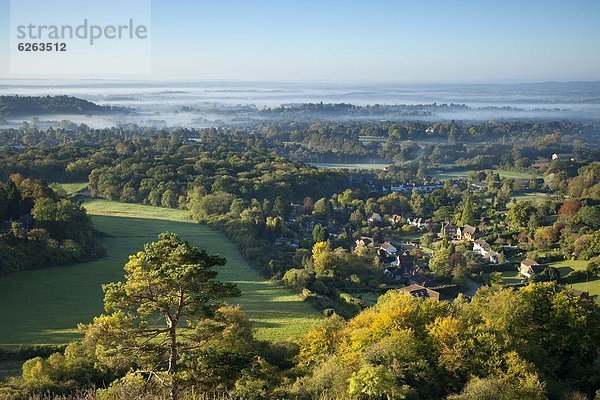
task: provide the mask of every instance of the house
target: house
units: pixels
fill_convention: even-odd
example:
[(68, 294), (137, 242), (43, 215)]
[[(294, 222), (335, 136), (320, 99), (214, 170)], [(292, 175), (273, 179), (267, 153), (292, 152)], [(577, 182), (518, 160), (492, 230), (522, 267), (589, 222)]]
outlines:
[(476, 240), (479, 235), (479, 233), (478, 228), (468, 225), (464, 225), (466, 226), (460, 227), (457, 230), (457, 237), (459, 240), (472, 241)]
[(500, 259), (500, 253), (497, 252), (492, 250), (485, 255), (483, 257), (489, 261), (489, 262), (494, 264), (498, 264)]
[(539, 264), (535, 261), (530, 259), (525, 259), (520, 263), (520, 267), (519, 271), (522, 276), (526, 278), (530, 278), (533, 274), (537, 274), (542, 273), (545, 269), (545, 267)]
[(433, 286), (433, 280), (425, 275), (421, 273), (416, 273), (416, 274), (410, 277), (410, 283), (413, 284), (419, 285), (425, 287), (429, 287)]
[(403, 224), (403, 220), (402, 216), (395, 214), (389, 218), (389, 219), (392, 226), (397, 227)]
[(362, 246), (369, 247), (373, 247), (374, 243), (374, 241), (373, 239), (368, 237), (363, 236), (358, 239), (355, 240), (355, 243), (357, 247)]
[(499, 237), (494, 242), (494, 244), (499, 245), (505, 246), (508, 243), (506, 239)]
[(288, 246), (294, 248), (299, 248), (299, 244), (300, 244), (298, 239), (281, 237), (279, 237), (275, 239), (275, 246), (279, 247), (284, 246)]
[(554, 153), (551, 157), (552, 160), (568, 160), (575, 161), (572, 154), (568, 153), (559, 153), (561, 154)]
[(478, 240), (474, 242), (472, 251), (480, 255), (485, 259), (492, 263), (496, 264), (498, 263), (500, 254), (492, 250), (490, 245), (486, 242), (482, 240)]
[(408, 254), (396, 254), (396, 260), (391, 263), (392, 267), (397, 267), (404, 275), (406, 277), (412, 276), (415, 272), (416, 264), (416, 257), (412, 255)]
[(589, 292), (585, 291), (582, 291), (570, 288), (567, 288), (567, 292), (568, 292), (570, 296), (579, 298), (583, 300), (589, 300)]
[(389, 279), (397, 281), (400, 281), (406, 278), (400, 269), (396, 267), (387, 267), (384, 271), (384, 276)]
[(382, 222), (383, 220), (380, 214), (374, 212), (368, 220), (369, 223), (372, 223), (377, 224)]
[(443, 221), (441, 225), (440, 236), (443, 237), (454, 237), (456, 236), (458, 227), (454, 224), (448, 221), (444, 222)]
[(417, 284), (412, 284), (398, 290), (401, 292), (406, 293), (414, 297), (421, 298), (431, 298), (440, 301), (440, 293), (438, 292)]
[(412, 219), (411, 218), (407, 218), (407, 224), (414, 226), (419, 228), (424, 227), (427, 225), (424, 219), (422, 218), (416, 218), (416, 217)]
[(379, 251), (380, 249), (380, 254), (384, 256), (392, 256), (396, 254), (397, 250), (397, 248), (390, 243), (386, 241), (380, 245)]

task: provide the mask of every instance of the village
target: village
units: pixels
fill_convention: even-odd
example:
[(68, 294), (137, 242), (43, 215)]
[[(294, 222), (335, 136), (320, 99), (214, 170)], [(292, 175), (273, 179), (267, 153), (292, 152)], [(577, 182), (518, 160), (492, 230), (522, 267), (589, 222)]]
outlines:
[[(491, 195), (486, 180), (454, 179), (442, 181), (427, 176), (415, 182), (382, 185), (379, 193), (372, 190), (365, 201), (350, 189), (330, 199), (319, 199), (315, 204), (308, 198), (303, 205), (291, 204), (289, 216), (285, 222), (286, 232), (275, 240), (275, 250), (290, 254), (302, 254), (305, 261), (298, 266), (311, 271), (311, 283), (304, 290), (304, 296), (319, 295), (310, 291), (316, 280), (338, 293), (338, 299), (348, 301), (363, 308), (373, 304), (381, 293), (394, 289), (409, 293), (414, 296), (452, 301), (459, 295), (470, 297), (484, 284), (500, 284), (516, 288), (538, 281), (574, 282), (560, 272), (572, 270), (563, 262), (560, 266), (561, 271), (554, 267), (551, 259), (546, 260), (544, 255), (552, 252), (535, 252), (535, 245), (524, 239), (515, 226), (507, 222), (511, 208), (534, 205), (516, 200), (503, 209), (498, 210), (494, 207), (502, 189)], [(327, 242), (329, 250), (343, 257), (333, 261), (332, 269), (338, 271), (327, 275), (314, 272), (313, 262), (305, 262), (308, 250), (320, 241)], [(517, 182), (500, 178), (495, 185), (543, 195), (544, 182), (541, 178)], [(589, 292), (570, 287), (570, 294), (588, 299)], [(431, 202), (440, 196), (446, 202), (436, 210)], [(548, 211), (547, 221), (559, 219), (558, 211)], [(339, 272), (345, 268), (351, 271), (346, 274)], [(474, 210), (465, 210), (466, 203)], [(330, 296), (332, 291), (321, 291)], [(353, 265), (341, 267), (345, 262)], [(444, 216), (440, 210), (447, 211)]]

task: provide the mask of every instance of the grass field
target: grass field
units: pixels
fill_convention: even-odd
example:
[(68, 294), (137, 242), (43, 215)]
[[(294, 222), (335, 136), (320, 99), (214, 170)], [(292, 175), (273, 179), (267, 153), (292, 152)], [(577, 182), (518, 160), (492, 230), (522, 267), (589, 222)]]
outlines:
[[(575, 270), (585, 270), (588, 262), (581, 260), (564, 260), (550, 263), (547, 265), (557, 268), (563, 277)], [(568, 286), (575, 289), (589, 292), (592, 295), (600, 295), (600, 279), (596, 278), (586, 282), (582, 282), (570, 285)], [(522, 279), (516, 270), (512, 271), (506, 271), (502, 272), (502, 279), (504, 283), (509, 284), (519, 283)]]
[(393, 164), (390, 163), (347, 163), (349, 164), (341, 163), (309, 163), (309, 164), (318, 168), (323, 168), (332, 169), (336, 168), (345, 169), (383, 169)]
[[(554, 262), (549, 264), (559, 270), (562, 276), (566, 275), (570, 272), (576, 270), (586, 270), (588, 262), (581, 260), (565, 260), (563, 261)], [(589, 292), (590, 295), (600, 295), (600, 278), (595, 278), (585, 282), (581, 282), (570, 285), (569, 286), (575, 289)]]
[(80, 182), (78, 183), (56, 183), (51, 185), (51, 186), (56, 185), (62, 188), (68, 194), (66, 195), (71, 195), (75, 193), (85, 189), (89, 186), (87, 182)]
[(84, 203), (92, 217), (95, 227), (107, 235), (102, 240), (108, 254), (102, 259), (70, 266), (62, 266), (40, 270), (19, 272), (0, 278), (0, 303), (2, 307), (2, 319), (0, 323), (0, 346), (9, 347), (24, 344), (64, 343), (78, 336), (75, 327), (80, 322), (90, 322), (92, 317), (103, 312), (101, 284), (122, 279), (123, 275), (122, 267), (129, 255), (141, 250), (144, 243), (154, 240), (160, 232), (167, 231), (176, 232), (187, 240), (212, 253), (218, 253), (228, 259), (227, 265), (219, 269), (219, 279), (237, 283), (243, 295), (239, 298), (229, 299), (231, 304), (240, 304), (253, 320), (259, 338), (279, 340), (294, 337), (304, 332), (320, 318), (318, 312), (286, 289), (275, 285), (266, 280), (247, 264), (233, 244), (221, 234), (205, 226), (191, 222), (186, 211), (97, 200)]
[[(452, 170), (448, 171), (440, 170), (433, 174), (434, 177), (441, 180), (461, 178), (466, 178), (471, 172), (475, 172), (478, 170), (459, 170), (461, 171)], [(491, 170), (498, 174), (502, 178), (527, 180), (538, 177), (537, 175), (528, 173), (513, 171), (511, 171), (496, 169)]]
[(517, 202), (518, 201), (530, 201), (534, 203), (541, 202), (549, 199), (553, 197), (550, 194), (546, 193), (538, 192), (534, 192), (536, 193), (527, 193), (512, 197), (512, 202), (509, 206)]

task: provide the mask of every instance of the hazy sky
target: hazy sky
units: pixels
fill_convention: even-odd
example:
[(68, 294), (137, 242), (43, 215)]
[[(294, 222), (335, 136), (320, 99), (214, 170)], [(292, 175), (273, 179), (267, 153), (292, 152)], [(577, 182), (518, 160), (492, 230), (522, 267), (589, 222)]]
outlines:
[[(296, 1), (274, 0), (216, 1), (154, 0), (152, 4), (152, 74), (137, 76), (143, 79), (226, 79), (282, 81), (339, 81), (358, 82), (383, 81), (406, 82), (473, 82), (567, 80), (600, 80), (600, 0), (506, 0), (382, 1), (372, 0), (352, 1), (314, 0)], [(9, 0), (0, 0), (0, 76), (8, 76), (8, 48)], [(39, 0), (40, 7), (52, 7), (53, 1)]]

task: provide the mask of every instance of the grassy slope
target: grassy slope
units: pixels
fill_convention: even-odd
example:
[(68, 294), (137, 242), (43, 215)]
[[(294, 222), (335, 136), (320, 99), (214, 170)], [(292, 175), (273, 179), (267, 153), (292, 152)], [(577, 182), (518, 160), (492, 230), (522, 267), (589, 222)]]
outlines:
[(122, 267), (129, 255), (141, 249), (144, 243), (154, 240), (159, 232), (172, 231), (210, 252), (219, 253), (228, 259), (227, 265), (219, 270), (219, 279), (236, 282), (243, 293), (241, 298), (231, 299), (230, 303), (239, 303), (254, 321), (258, 337), (266, 339), (285, 339), (305, 332), (309, 326), (319, 320), (319, 314), (292, 293), (267, 281), (246, 263), (233, 244), (222, 235), (205, 226), (190, 222), (186, 211), (96, 200), (85, 203), (96, 227), (108, 235), (102, 242), (108, 253), (106, 258), (71, 266), (63, 266), (40, 270), (20, 272), (0, 278), (0, 302), (2, 306), (2, 318), (0, 322), (0, 346), (46, 343), (64, 343), (78, 336), (75, 328), (78, 322), (89, 322), (93, 316), (102, 312), (102, 295), (101, 284), (122, 279), (123, 273)]

